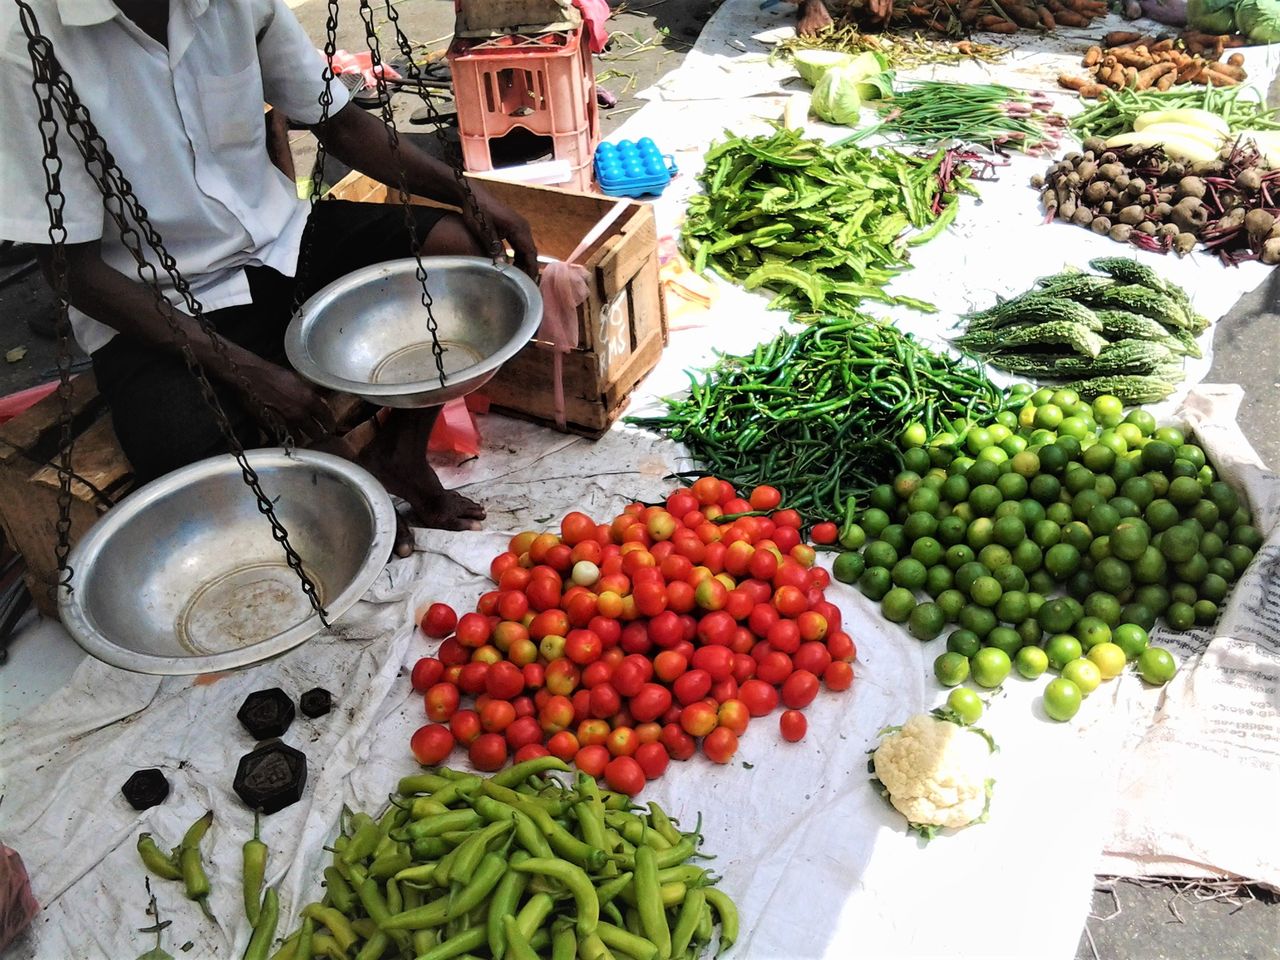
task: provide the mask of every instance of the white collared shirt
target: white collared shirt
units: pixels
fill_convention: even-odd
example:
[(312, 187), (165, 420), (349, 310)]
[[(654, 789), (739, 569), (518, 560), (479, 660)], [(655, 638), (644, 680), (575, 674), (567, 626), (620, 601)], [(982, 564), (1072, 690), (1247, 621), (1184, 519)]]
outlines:
[[(28, 0), (90, 116), (196, 297), (207, 311), (251, 301), (244, 267), (261, 264), (292, 276), (309, 207), (297, 198), (296, 186), (269, 161), (265, 142), (264, 101), (304, 124), (319, 121), (323, 59), (282, 0), (171, 0), (167, 48), (140, 30), (109, 0)], [(42, 146), (27, 43), (14, 3), (0, 1), (0, 103), (4, 119), (0, 134), (0, 238), (38, 244), (49, 243)], [(135, 263), (105, 212), (100, 193), (59, 118), (58, 148), (63, 164), (64, 220), (70, 244), (101, 239), (104, 262), (132, 279), (137, 277)], [(80, 346), (91, 354), (116, 334), (112, 329), (73, 310), (72, 321)], [(334, 114), (348, 102), (345, 87), (331, 82)], [(152, 258), (167, 296), (181, 307), (168, 278)]]

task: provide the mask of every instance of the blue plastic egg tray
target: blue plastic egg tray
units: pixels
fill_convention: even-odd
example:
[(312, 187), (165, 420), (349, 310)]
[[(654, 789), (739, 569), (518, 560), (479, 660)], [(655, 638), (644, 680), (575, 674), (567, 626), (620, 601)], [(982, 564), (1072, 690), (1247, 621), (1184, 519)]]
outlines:
[(595, 171), (599, 188), (607, 195), (638, 197), (649, 195), (660, 195), (678, 170), (671, 156), (662, 154), (652, 139), (646, 137), (637, 141), (601, 142), (595, 152)]

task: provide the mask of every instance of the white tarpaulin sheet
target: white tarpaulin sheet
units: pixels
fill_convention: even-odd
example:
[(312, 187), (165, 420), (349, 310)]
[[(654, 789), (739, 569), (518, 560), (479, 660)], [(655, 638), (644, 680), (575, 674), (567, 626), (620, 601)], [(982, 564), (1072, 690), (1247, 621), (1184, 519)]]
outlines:
[[(1036, 703), (1043, 684), (1010, 680), (983, 721), (1001, 743), (990, 822), (922, 847), (867, 782), (866, 752), (881, 727), (943, 701), (929, 669), (944, 641), (921, 644), (879, 618), (877, 606), (838, 583), (829, 590), (858, 645), (857, 681), (847, 694), (822, 694), (808, 712), (811, 732), (800, 745), (780, 742), (774, 720), (757, 720), (728, 768), (698, 758), (673, 768), (645, 793), (688, 821), (703, 813), (706, 845), (744, 916), (738, 956), (761, 960), (810, 957), (1068, 958), (1074, 954), (1101, 850), (1110, 851), (1122, 872), (1141, 870), (1135, 858), (1177, 869), (1227, 871), (1280, 885), (1280, 838), (1265, 819), (1279, 787), (1277, 683), (1280, 480), (1258, 466), (1234, 423), (1239, 390), (1204, 387), (1192, 392), (1184, 414), (1225, 474), (1243, 484), (1269, 542), (1233, 597), (1218, 628), (1164, 640), (1186, 658), (1181, 675), (1164, 691), (1126, 675), (1095, 693), (1072, 724), (1050, 724)], [(681, 463), (677, 447), (620, 425), (595, 444), (499, 417), (487, 417), (481, 457), (440, 471), (443, 479), (485, 502), (492, 533), (420, 533), (421, 554), (390, 566), (367, 598), (330, 630), (283, 658), (242, 673), (204, 680), (141, 678), (86, 659), (66, 688), (7, 728), (0, 740), (0, 838), (23, 853), (44, 911), (12, 955), (21, 958), (130, 960), (151, 946), (142, 873), (133, 844), (143, 829), (170, 845), (207, 808), (217, 817), (206, 841), (218, 924), (205, 921), (174, 884), (155, 882), (168, 950), (179, 958), (239, 957), (249, 936), (240, 908), (240, 849), (253, 819), (230, 790), (236, 761), (254, 745), (234, 717), (251, 690), (278, 685), (295, 696), (318, 684), (335, 693), (335, 710), (319, 720), (297, 719), (284, 739), (308, 753), (309, 780), (303, 801), (266, 819), (263, 834), (272, 851), (267, 881), (280, 884), (283, 917), (319, 895), (320, 867), (343, 805), (374, 811), (413, 764), (406, 742), (425, 718), (402, 670), (432, 649), (412, 626), (412, 613), (428, 600), (443, 600), (468, 610), (485, 587), (488, 562), (510, 533), (580, 508), (605, 520), (632, 498), (652, 500), (670, 486), (663, 476)], [(1040, 162), (1016, 161), (944, 237), (916, 251), (917, 269), (894, 288), (939, 304), (939, 317), (901, 317), (903, 325), (936, 337), (959, 309), (1024, 289), (1038, 275), (1120, 249), (1074, 227), (1040, 227), (1033, 196), (1021, 185)], [(781, 110), (781, 98), (665, 100), (716, 72), (739, 75), (714, 44), (781, 22), (751, 0), (726, 0), (693, 54), (621, 135), (653, 135), (686, 171), (657, 205), (663, 234), (675, 226), (702, 151), (722, 126), (749, 133)], [(763, 298), (724, 286), (715, 310), (675, 331), (667, 355), (636, 397), (635, 410), (682, 387), (684, 369), (773, 335), (783, 318), (765, 311)], [(1263, 277), (1260, 269), (1225, 271), (1214, 262), (1150, 260), (1192, 291), (1199, 309), (1215, 318)], [(117, 793), (132, 769), (162, 767), (174, 788), (166, 803), (138, 815)], [(1000, 923), (976, 923), (973, 905), (998, 889)], [(752, 92), (735, 81), (724, 86), (725, 98)]]

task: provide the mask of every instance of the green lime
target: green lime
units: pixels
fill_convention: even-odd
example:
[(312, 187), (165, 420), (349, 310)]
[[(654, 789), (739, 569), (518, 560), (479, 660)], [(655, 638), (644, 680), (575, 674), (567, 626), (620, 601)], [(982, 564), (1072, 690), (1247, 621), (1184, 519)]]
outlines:
[(998, 444), (1002, 442), (1012, 435), (1010, 428), (998, 419), (987, 427), (988, 433), (992, 443)]
[(1162, 685), (1172, 679), (1177, 674), (1177, 664), (1173, 657), (1167, 650), (1157, 647), (1148, 647), (1138, 657), (1138, 671), (1145, 681), (1154, 685)]
[(940, 520), (933, 536), (942, 544), (949, 547), (963, 541), (967, 527), (966, 522), (960, 517), (953, 515)]
[(1061, 527), (1051, 520), (1045, 519), (1035, 523), (1031, 531), (1031, 540), (1043, 549), (1048, 549), (1061, 541)]
[(968, 432), (965, 438), (965, 445), (967, 450), (976, 457), (983, 449), (985, 449), (990, 446), (993, 441), (988, 429), (984, 427), (975, 427)]
[(1018, 623), (1016, 629), (1021, 639), (1023, 646), (1038, 645), (1043, 635), (1043, 632), (1034, 616), (1029, 616)]
[(1055, 404), (1050, 403), (1037, 406), (1033, 426), (1044, 429), (1056, 429), (1061, 423), (1064, 418), (1061, 408)]
[(998, 466), (988, 462), (979, 460), (974, 462), (965, 475), (972, 489), (985, 484), (994, 484), (1000, 473)]
[(1102, 474), (1097, 476), (1094, 489), (1103, 499), (1109, 501), (1114, 497), (1117, 491), (1117, 484), (1110, 474)]
[(1219, 613), (1218, 605), (1214, 601), (1202, 598), (1198, 600), (1193, 606), (1195, 620), (1198, 625), (1209, 625), (1215, 622)]
[(1201, 499), (1202, 489), (1198, 481), (1190, 477), (1175, 477), (1171, 482), (1168, 493), (1168, 499), (1177, 506), (1185, 508), (1193, 506)]
[(842, 583), (851, 584), (858, 580), (865, 568), (864, 558), (859, 554), (854, 552), (846, 552), (839, 555), (833, 565), (833, 576)]
[(1140, 584), (1158, 584), (1164, 581), (1167, 574), (1167, 562), (1161, 552), (1155, 545), (1146, 548), (1141, 556), (1133, 562), (1131, 568), (1134, 580)]
[(1013, 563), (1028, 576), (1041, 568), (1043, 564), (1043, 552), (1040, 547), (1030, 540), (1024, 540), (1013, 549)]
[(876, 537), (890, 524), (890, 519), (887, 513), (881, 508), (872, 507), (862, 512), (861, 525), (869, 537)]
[(967, 532), (967, 526), (974, 518), (971, 508), (967, 500), (956, 504), (952, 508), (952, 516), (960, 518), (965, 523)]
[(1052, 592), (1055, 588), (1055, 579), (1049, 574), (1047, 570), (1042, 569), (1036, 571), (1028, 577), (1028, 584), (1031, 591), (1036, 594), (1046, 595)]
[(934, 663), (934, 670), (935, 676), (940, 684), (947, 687), (957, 687), (968, 678), (970, 667), (968, 658), (954, 652), (947, 652), (937, 657)]
[(960, 626), (972, 632), (981, 638), (985, 638), (997, 624), (996, 614), (992, 610), (973, 604), (968, 604), (960, 612), (958, 619)]
[(1178, 582), (1171, 585), (1170, 592), (1171, 601), (1185, 604), (1189, 606), (1193, 605), (1199, 597), (1195, 586), (1188, 583)]
[(1042, 629), (1051, 634), (1067, 633), (1073, 628), (1078, 617), (1075, 609), (1066, 598), (1055, 598), (1044, 603), (1038, 612), (1037, 619)]
[(1043, 696), (1043, 705), (1046, 713), (1051, 719), (1062, 722), (1072, 719), (1080, 708), (1082, 700), (1082, 692), (1077, 685), (1068, 679), (1059, 677), (1050, 681), (1046, 686)]
[(1003, 498), (998, 488), (992, 484), (982, 484), (972, 488), (968, 501), (976, 517), (990, 517), (1000, 504)]
[(1141, 627), (1146, 630), (1154, 628), (1156, 616), (1150, 609), (1139, 603), (1131, 602), (1124, 605), (1121, 610), (1121, 619), (1126, 623)]
[(1007, 548), (1013, 548), (1025, 538), (1026, 532), (1023, 522), (1019, 516), (1006, 516), (996, 520), (994, 527), (994, 538), (995, 542)]
[(896, 623), (902, 623), (906, 622), (915, 608), (916, 604), (915, 598), (910, 590), (902, 587), (893, 587), (883, 597), (881, 601), (881, 611), (886, 620)]
[(1111, 533), (1119, 523), (1120, 517), (1116, 509), (1105, 502), (1092, 508), (1087, 516), (1086, 521), (1091, 531), (1097, 536)]
[(1195, 622), (1194, 608), (1192, 604), (1180, 601), (1174, 601), (1165, 612), (1165, 617), (1171, 627), (1179, 631), (1191, 629)]
[(892, 578), (895, 585), (914, 591), (922, 589), (927, 577), (927, 570), (924, 564), (912, 557), (906, 557), (896, 562), (892, 569)]
[(1045, 568), (1052, 576), (1059, 580), (1064, 580), (1079, 569), (1081, 559), (1079, 551), (1072, 545), (1064, 543), (1059, 543), (1049, 548), (1044, 557)]
[(1082, 601), (1090, 594), (1097, 591), (1097, 586), (1090, 569), (1082, 569), (1067, 579), (1065, 587), (1069, 596), (1078, 601)]
[(1042, 447), (1038, 452), (1042, 472), (1055, 475), (1060, 474), (1064, 471), (1070, 459), (1066, 450), (1058, 442)]
[(1239, 499), (1233, 488), (1224, 481), (1216, 481), (1210, 485), (1208, 492), (1209, 499), (1219, 508), (1221, 516), (1225, 518), (1234, 514), (1239, 507)]
[(1082, 440), (1091, 433), (1089, 422), (1080, 416), (1073, 415), (1065, 417), (1056, 430), (1060, 436), (1068, 436), (1078, 440)]
[(1008, 676), (1012, 666), (1010, 658), (1003, 650), (993, 647), (983, 647), (971, 660), (971, 670), (974, 681), (981, 686), (987, 688), (993, 688), (999, 686)]
[(1146, 629), (1135, 623), (1125, 623), (1116, 627), (1113, 633), (1113, 641), (1123, 652), (1127, 659), (1131, 660), (1136, 658), (1149, 644), (1149, 636)]
[(1189, 461), (1179, 458), (1175, 458), (1173, 465), (1168, 472), (1171, 480), (1177, 478), (1190, 479), (1194, 480), (1197, 476), (1198, 468)]
[(994, 647), (1002, 650), (1012, 659), (1023, 644), (1021, 636), (1015, 629), (1005, 626), (996, 626), (983, 641), (986, 646)]
[(975, 562), (975, 552), (965, 544), (958, 543), (948, 547), (944, 556), (946, 565), (955, 572), (963, 566), (968, 563)]
[(1253, 558), (1254, 551), (1243, 544), (1232, 543), (1225, 549), (1224, 556), (1233, 566), (1237, 577), (1241, 576)]
[(915, 472), (922, 476), (932, 467), (932, 461), (928, 451), (918, 448), (906, 449), (903, 454), (903, 465), (905, 470)]
[(1209, 571), (1207, 558), (1197, 552), (1188, 560), (1175, 565), (1174, 570), (1175, 574), (1181, 581), (1189, 584), (1198, 585), (1205, 578)]
[(1093, 535), (1086, 524), (1078, 520), (1074, 520), (1063, 527), (1063, 543), (1072, 547), (1082, 554), (1087, 553), (1093, 540)]
[(907, 508), (911, 513), (924, 512), (931, 514), (936, 510), (939, 504), (939, 497), (936, 491), (927, 487), (921, 487), (909, 496), (907, 500)]
[(863, 552), (863, 557), (866, 567), (870, 568), (879, 567), (891, 568), (899, 561), (898, 553), (892, 545), (882, 540), (876, 540), (868, 544)]
[(909, 544), (902, 524), (891, 524), (883, 529), (879, 536), (882, 541), (891, 545), (900, 557), (908, 552)]
[(946, 642), (947, 650), (968, 658), (977, 653), (981, 646), (981, 639), (971, 631), (964, 629), (957, 629), (950, 634)]
[(1002, 591), (1025, 591), (1028, 585), (1026, 577), (1022, 570), (1011, 562), (995, 568), (992, 576), (1000, 586)]
[(1042, 387), (1035, 390), (1031, 399), (1032, 403), (1038, 406), (1051, 402), (1053, 394), (1053, 389), (1046, 387)]
[(1018, 623), (1027, 618), (1030, 612), (1029, 600), (1025, 591), (1021, 590), (1010, 590), (1002, 594), (997, 604), (995, 610), (997, 616), (1002, 622), (1011, 623)]
[(840, 532), (839, 539), (840, 546), (848, 550), (858, 550), (867, 542), (867, 535), (863, 527), (857, 524), (849, 524)]
[(1134, 501), (1121, 495), (1117, 495), (1109, 499), (1108, 503), (1119, 515), (1122, 521), (1128, 519), (1140, 518), (1142, 512)]
[(1145, 510), (1155, 497), (1151, 482), (1142, 476), (1133, 476), (1123, 482), (1120, 489), (1120, 493), (1134, 502), (1140, 509)]
[(1077, 494), (1085, 490), (1093, 489), (1097, 481), (1097, 476), (1089, 470), (1081, 466), (1069, 466), (1063, 478), (1063, 486), (1070, 494)]
[(1035, 499), (1025, 498), (1018, 503), (1018, 515), (1026, 527), (1031, 528), (1037, 523), (1046, 518), (1046, 508)]
[(955, 571), (955, 584), (957, 588), (967, 593), (971, 591), (974, 583), (981, 577), (989, 575), (989, 571), (987, 567), (976, 560), (970, 560)]
[(953, 623), (957, 621), (960, 612), (968, 602), (966, 596), (958, 590), (953, 588), (948, 588), (937, 595), (935, 601), (942, 611), (948, 623)]
[(1010, 462), (1013, 473), (1024, 478), (1029, 483), (1040, 473), (1041, 465), (1038, 454), (1029, 450), (1024, 450), (1011, 457)]
[(966, 476), (969, 470), (974, 464), (975, 461), (965, 455), (960, 455), (955, 457), (947, 467), (947, 472), (948, 476)]
[(1061, 670), (1066, 664), (1082, 655), (1082, 647), (1078, 639), (1069, 634), (1060, 633), (1050, 637), (1044, 647), (1049, 664), (1056, 670)]
[(1056, 442), (1067, 454), (1071, 461), (1078, 461), (1080, 455), (1082, 451), (1082, 444), (1073, 437), (1065, 436), (1059, 436)]
[(1056, 389), (1050, 398), (1050, 402), (1061, 407), (1067, 407), (1076, 405), (1081, 401), (1078, 392), (1068, 389)]
[(999, 582), (992, 576), (983, 576), (976, 579), (970, 589), (970, 596), (973, 602), (983, 607), (994, 607), (1003, 592)]
[(994, 538), (994, 523), (990, 517), (977, 517), (970, 524), (966, 534), (966, 543), (973, 549), (977, 551), (992, 543)]
[(1208, 573), (1198, 584), (1198, 593), (1200, 597), (1218, 604), (1225, 598), (1229, 588), (1227, 581), (1219, 575), (1214, 573)]
[(981, 718), (983, 707), (981, 699), (975, 692), (967, 688), (959, 687), (951, 691), (947, 701), (948, 708), (965, 724), (974, 724)]
[(1144, 517), (1153, 531), (1159, 533), (1169, 529), (1179, 522), (1180, 517), (1178, 509), (1166, 499), (1155, 499), (1149, 504), (1144, 513)]
[(891, 485), (882, 483), (873, 488), (868, 498), (870, 507), (886, 512), (894, 510), (898, 503), (898, 497)]
[(872, 601), (878, 601), (882, 599), (892, 586), (891, 574), (888, 568), (881, 567), (868, 567), (859, 578), (858, 585), (861, 592)]
[(1118, 485), (1122, 485), (1130, 479), (1137, 475), (1137, 469), (1129, 454), (1124, 455), (1126, 456), (1117, 459), (1109, 474)]
[(1062, 669), (1062, 677), (1076, 684), (1082, 695), (1086, 697), (1098, 687), (1102, 680), (1102, 675), (1097, 665), (1085, 657), (1079, 657), (1064, 665)]
[(1084, 467), (1095, 473), (1105, 473), (1112, 469), (1116, 461), (1116, 452), (1110, 447), (1100, 443), (1095, 443), (1082, 453), (1081, 461)]
[(1074, 519), (1084, 522), (1096, 507), (1104, 505), (1107, 498), (1097, 491), (1092, 489), (1080, 491), (1071, 499), (1071, 508)]
[(1126, 655), (1120, 646), (1110, 641), (1106, 641), (1090, 647), (1086, 656), (1096, 667), (1104, 680), (1111, 679), (1119, 675), (1123, 670), (1126, 663)]
[(1176, 451), (1173, 446), (1159, 439), (1153, 439), (1142, 447), (1141, 463), (1144, 470), (1149, 471), (1168, 471), (1176, 458)]
[(912, 636), (921, 641), (929, 641), (939, 636), (946, 622), (944, 613), (936, 603), (927, 601), (917, 605), (910, 611), (908, 619), (908, 630)]
[(1204, 452), (1199, 446), (1192, 444), (1183, 444), (1178, 447), (1176, 451), (1177, 458), (1191, 462), (1197, 470), (1206, 465), (1206, 460)]
[(1191, 508), (1189, 515), (1207, 529), (1211, 529), (1220, 519), (1220, 510), (1210, 499), (1204, 498), (1196, 501)]
[(1046, 518), (1056, 523), (1061, 527), (1072, 522), (1074, 518), (1071, 509), (1069, 502), (1064, 502), (1060, 501), (1048, 505), (1046, 509)]
[(1158, 615), (1162, 614), (1168, 607), (1171, 602), (1170, 592), (1162, 584), (1149, 584), (1139, 587), (1135, 592), (1134, 601)]
[(1011, 469), (1007, 472), (1003, 473), (998, 477), (995, 485), (1003, 497), (1007, 500), (1019, 500), (1026, 495), (1028, 488), (1028, 479)]
[(1124, 520), (1110, 532), (1110, 546), (1113, 555), (1122, 560), (1130, 562), (1137, 561), (1145, 552), (1150, 543), (1150, 538), (1147, 525), (1142, 520)]
[(914, 541), (924, 537), (931, 537), (935, 532), (939, 522), (931, 512), (918, 511), (909, 514), (903, 524), (903, 532), (907, 540)]
[(1155, 497), (1160, 498), (1164, 498), (1167, 493), (1169, 485), (1169, 477), (1164, 473), (1157, 471), (1150, 471), (1142, 475), (1152, 486)]
[(906, 427), (901, 434), (900, 441), (901, 446), (906, 447), (921, 447), (928, 441), (928, 435), (924, 424), (917, 422), (913, 422)]
[(1021, 518), (1021, 502), (1017, 500), (1006, 500), (999, 505), (992, 519), (997, 521), (1005, 517), (1010, 517)]
[(1099, 618), (1085, 615), (1074, 627), (1075, 636), (1081, 641), (1083, 649), (1087, 651), (1099, 644), (1112, 642), (1112, 631), (1109, 625)]
[(1190, 559), (1197, 551), (1199, 543), (1199, 537), (1189, 528), (1180, 525), (1164, 530), (1160, 549), (1166, 559), (1175, 563), (1180, 563)]
[(994, 571), (998, 568), (1012, 564), (1012, 554), (1006, 547), (992, 542), (979, 551), (977, 559), (990, 571)]
[(1228, 559), (1224, 556), (1209, 559), (1209, 571), (1210, 575), (1215, 575), (1219, 577), (1229, 584), (1233, 582), (1238, 578), (1234, 567)]
[(953, 586), (953, 573), (942, 564), (926, 567), (926, 578), (924, 589), (929, 596), (936, 599), (939, 594)]
[(1114, 595), (1119, 594), (1130, 587), (1132, 580), (1132, 571), (1128, 564), (1114, 557), (1107, 557), (1097, 563), (1093, 572), (1093, 578), (1100, 589)]
[(899, 499), (906, 499), (919, 488), (921, 481), (920, 474), (912, 470), (904, 470), (897, 474), (893, 481), (892, 486), (894, 492)]
[(1163, 427), (1155, 430), (1152, 435), (1154, 440), (1166, 443), (1174, 448), (1180, 446), (1186, 442), (1185, 434), (1182, 430), (1174, 427)]
[(945, 480), (941, 491), (942, 499), (954, 503), (967, 500), (970, 490), (970, 483), (964, 476), (952, 475)]
[(1251, 524), (1243, 524), (1235, 527), (1231, 532), (1230, 540), (1231, 544), (1244, 546), (1255, 553), (1262, 545), (1263, 539), (1259, 530)]
[(1088, 595), (1084, 602), (1086, 619), (1095, 618), (1110, 627), (1115, 627), (1120, 621), (1121, 604), (1112, 594), (1101, 591), (1097, 591)]
[(1109, 394), (1102, 394), (1094, 398), (1091, 407), (1094, 418), (1103, 427), (1112, 428), (1116, 426), (1123, 420), (1123, 403), (1116, 397)]
[(1225, 544), (1230, 535), (1231, 528), (1227, 522), (1220, 519), (1217, 523), (1214, 524), (1210, 532), (1215, 534), (1222, 539)]
[(1048, 505), (1057, 501), (1061, 488), (1061, 484), (1057, 477), (1042, 473), (1031, 479), (1028, 486), (1028, 491), (1031, 497), (1041, 504)]
[(1014, 667), (1021, 676), (1027, 679), (1036, 679), (1044, 673), (1048, 666), (1048, 659), (1044, 650), (1035, 646), (1023, 646), (1017, 652), (1014, 658)]
[(1128, 413), (1124, 420), (1125, 423), (1129, 423), (1135, 425), (1141, 432), (1145, 436), (1149, 436), (1156, 430), (1156, 423), (1154, 417), (1148, 412), (1140, 408), (1135, 408)]

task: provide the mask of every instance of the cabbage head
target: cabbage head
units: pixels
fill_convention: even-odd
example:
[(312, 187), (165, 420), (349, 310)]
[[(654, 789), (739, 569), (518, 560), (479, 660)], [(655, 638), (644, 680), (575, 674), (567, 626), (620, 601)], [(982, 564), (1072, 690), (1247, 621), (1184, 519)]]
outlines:
[(859, 91), (859, 85), (865, 78), (857, 68), (844, 67), (827, 71), (819, 81), (812, 94), (811, 107), (814, 113), (823, 120), (834, 124), (852, 126), (858, 122), (862, 98)]
[(1247, 36), (1252, 43), (1265, 44), (1280, 41), (1280, 0), (1239, 0), (1235, 9), (1235, 22), (1239, 31)]
[(1187, 23), (1190, 28), (1203, 32), (1217, 35), (1232, 33), (1235, 29), (1234, 8), (1237, 0), (1188, 0), (1187, 11)]

